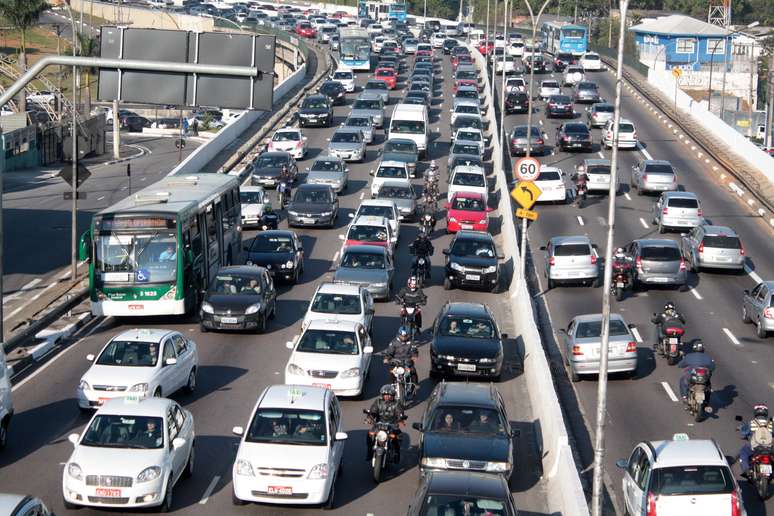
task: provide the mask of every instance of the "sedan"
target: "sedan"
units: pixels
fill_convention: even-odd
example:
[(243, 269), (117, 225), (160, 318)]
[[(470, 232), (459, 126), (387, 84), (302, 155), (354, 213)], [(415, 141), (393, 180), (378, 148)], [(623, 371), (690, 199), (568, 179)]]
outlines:
[(356, 116), (350, 115), (344, 122), (341, 127), (345, 129), (353, 129), (360, 130), (363, 135), (364, 141), (367, 145), (373, 143), (374, 135), (374, 126), (373, 121), (370, 116)]
[(300, 226), (313, 226), (334, 228), (339, 208), (339, 201), (337, 196), (330, 185), (316, 184), (302, 184), (296, 191), (292, 200), (287, 208), (288, 222), (289, 227)]
[(353, 104), (350, 116), (370, 116), (373, 121), (374, 127), (379, 128), (383, 128), (384, 118), (384, 102), (380, 96), (376, 96), (369, 94), (362, 93), (355, 101)]
[(494, 210), (486, 206), (486, 199), (483, 194), (460, 191), (452, 195), (450, 202), (445, 204), (447, 225), (446, 233), (455, 233), (461, 230), (488, 231), (489, 217), (489, 213)]
[(567, 95), (554, 95), (550, 97), (549, 96), (545, 110), (547, 118), (560, 117), (565, 117), (574, 118), (573, 100)]
[(443, 250), (446, 260), (444, 275), (444, 289), (449, 290), (457, 286), (482, 288), (495, 291), (499, 283), (499, 275), (500, 269), (498, 261), (504, 259), (503, 255), (497, 252), (493, 237), (488, 233), (473, 231), (461, 231), (456, 234), (448, 248)]
[(529, 96), (526, 92), (520, 91), (512, 91), (507, 94), (505, 100), (505, 110), (506, 114), (523, 113), (527, 113), (529, 109)]
[(333, 122), (333, 108), (329, 99), (326, 95), (318, 94), (314, 94), (306, 97), (303, 102), (297, 113), (300, 127), (315, 126), (330, 127)]
[(532, 125), (529, 139), (526, 125), (520, 126), (515, 126), (512, 131), (509, 140), (509, 144), (511, 156), (515, 156), (521, 154), (525, 154), (529, 145), (532, 155), (545, 154), (546, 150), (544, 136), (538, 126)]
[(343, 159), (345, 161), (354, 161), (361, 162), (364, 160), (366, 152), (366, 141), (361, 130), (353, 128), (339, 128), (333, 134), (329, 140), (328, 151), (329, 155)]
[(389, 104), (389, 88), (387, 83), (383, 80), (370, 79), (366, 83), (363, 89), (363, 94), (367, 95), (371, 95), (380, 98), (385, 105)]
[[(569, 366), (571, 381), (576, 382), (580, 381), (582, 375), (599, 373), (602, 323), (602, 314), (577, 315), (571, 321), (566, 330), (561, 330), (564, 340), (564, 348), (565, 363)], [(637, 368), (637, 343), (630, 330), (633, 326), (627, 324), (620, 314), (612, 313), (610, 317), (609, 330), (608, 373), (626, 372), (635, 375)]]
[(253, 227), (257, 227), (264, 230), (272, 228), (276, 229), (278, 221), (277, 214), (272, 211), (271, 204), (263, 187), (257, 186), (243, 186), (240, 187), (241, 223), (243, 228)]
[(309, 184), (318, 184), (329, 185), (337, 194), (347, 189), (348, 183), (349, 169), (340, 158), (332, 156), (324, 156), (316, 158), (311, 167), (307, 168), (307, 175), (306, 182)]
[(557, 129), (557, 145), (560, 151), (579, 150), (587, 152), (591, 152), (593, 147), (591, 135), (587, 126), (582, 123), (566, 123), (561, 125)]
[(417, 46), (419, 42), (416, 38), (408, 38), (403, 41), (403, 46), (405, 54), (409, 55), (411, 54), (415, 54), (417, 50)]
[(333, 72), (331, 79), (334, 81), (341, 83), (344, 87), (347, 93), (351, 93), (355, 91), (355, 75), (353, 71), (344, 69), (339, 69)]
[(247, 264), (265, 268), (274, 279), (296, 284), (303, 273), (304, 267), (304, 255), (302, 243), (294, 231), (276, 230), (264, 231), (255, 236), (249, 245), (245, 246)]
[(632, 166), (631, 180), (630, 184), (633, 189), (636, 188), (639, 196), (647, 192), (655, 192), (674, 191), (678, 190), (678, 183), (674, 169), (669, 161), (661, 160), (649, 160), (645, 159)]
[(341, 105), (345, 104), (346, 98), (346, 90), (344, 85), (338, 81), (330, 80), (322, 83), (318, 91), (327, 97), (333, 105)]
[(277, 130), (274, 134), (268, 144), (267, 151), (272, 152), (288, 152), (295, 160), (299, 160), (304, 157), (308, 150), (307, 143), (307, 138), (300, 129), (289, 127)]
[(564, 203), (567, 199), (567, 189), (564, 180), (564, 174), (562, 170), (557, 167), (542, 165), (540, 169), (540, 176), (533, 182), (539, 187), (541, 192), (537, 200), (539, 202), (557, 202)]
[(291, 182), (295, 182), (298, 172), (298, 168), (295, 160), (288, 152), (264, 152), (254, 159), (252, 166), (251, 184), (257, 186), (274, 187), (278, 185), (281, 172), (283, 167), (287, 167), (291, 177)]
[(401, 219), (406, 221), (415, 219), (417, 215), (417, 210), (416, 193), (413, 186), (409, 181), (403, 180), (388, 180), (381, 183), (374, 199), (393, 201), (397, 208), (400, 215)]
[[(374, 72), (374, 80), (385, 82), (389, 90), (395, 89), (397, 85), (397, 74), (395, 70), (391, 68), (377, 68)], [(368, 90), (368, 83), (366, 86), (366, 90)], [(385, 102), (389, 101), (385, 98)]]
[(586, 107), (587, 121), (590, 128), (599, 127), (604, 127), (609, 121), (613, 119), (614, 111), (614, 105), (604, 102), (594, 103), (591, 107)]
[(274, 318), (276, 314), (276, 291), (272, 280), (267, 269), (250, 265), (221, 267), (218, 271), (217, 275), (206, 292), (200, 310), (200, 329), (203, 333), (210, 330), (249, 330), (261, 333), (265, 332), (269, 319)]
[(334, 274), (333, 281), (343, 283), (351, 283), (364, 286), (375, 299), (383, 299), (387, 300), (391, 297), (394, 269), (392, 254), (387, 247), (368, 245), (352, 245), (344, 248)]
[(575, 85), (574, 94), (574, 100), (578, 103), (595, 103), (600, 101), (600, 96), (596, 83), (585, 81), (581, 81)]
[(751, 290), (744, 290), (744, 294), (742, 302), (742, 320), (746, 323), (752, 323), (756, 325), (756, 333), (759, 338), (764, 339), (768, 337), (770, 331), (774, 331), (774, 298), (771, 293), (774, 293), (774, 281), (764, 281), (757, 285)]
[(508, 483), (502, 476), (486, 473), (466, 471), (432, 471), (420, 478), (420, 484), (408, 510), (408, 516), (426, 516), (430, 514), (442, 514), (445, 509), (450, 506), (469, 507), (486, 507), (488, 512), (500, 516), (517, 516), (518, 512), (514, 505)]

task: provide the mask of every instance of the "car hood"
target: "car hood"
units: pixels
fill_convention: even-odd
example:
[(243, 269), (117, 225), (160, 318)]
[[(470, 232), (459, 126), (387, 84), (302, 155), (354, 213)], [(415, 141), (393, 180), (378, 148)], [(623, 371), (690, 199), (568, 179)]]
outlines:
[(288, 465), (292, 464), (294, 468), (303, 468), (308, 471), (317, 464), (329, 462), (328, 453), (328, 448), (324, 446), (298, 445), (287, 445), (267, 443), (261, 443), (241, 442), (236, 458), (249, 460), (254, 468), (270, 468), (287, 469)]
[(418, 159), (416, 155), (408, 153), (394, 152), (384, 152), (381, 158), (384, 161), (397, 161), (405, 163), (417, 163)]
[(140, 367), (118, 366), (101, 365), (93, 364), (81, 378), (92, 386), (97, 385), (110, 385), (130, 387), (139, 383), (148, 383), (157, 371), (157, 367)]
[(390, 200), (394, 202), (399, 211), (406, 210), (413, 210), (416, 205), (415, 200), (411, 199), (391, 198), (381, 197), (377, 197), (380, 199)]
[(475, 435), (456, 432), (438, 432), (432, 431), (423, 433), (422, 456), (429, 457), (440, 457), (454, 459), (463, 459), (479, 461), (506, 462), (510, 459), (510, 439), (505, 436), (499, 436), (491, 434), (481, 435)]
[(326, 115), (328, 114), (328, 110), (324, 108), (302, 108), (298, 111), (299, 115), (311, 114), (314, 115)]
[(372, 269), (366, 270), (350, 268), (338, 268), (334, 275), (334, 281), (343, 282), (350, 282), (359, 284), (378, 283), (382, 283), (387, 282), (388, 278), (387, 271), (380, 269)]
[(356, 142), (329, 142), (328, 148), (332, 150), (356, 150), (360, 149), (362, 145)]
[(209, 294), (205, 297), (206, 302), (210, 303), (216, 311), (224, 311), (229, 310), (238, 313), (244, 312), (247, 307), (261, 301), (262, 297), (257, 294), (245, 294), (225, 295), (221, 294), (209, 295)]
[(378, 109), (352, 109), (351, 116), (370, 116), (380, 118), (383, 116), (383, 111)]
[(242, 204), (241, 209), (241, 214), (244, 216), (256, 216), (254, 215), (261, 216), (264, 212), (264, 205), (260, 204)]
[(104, 475), (127, 476), (134, 478), (146, 468), (163, 464), (165, 448), (145, 450), (137, 449), (82, 446), (78, 445), (74, 450), (68, 462), (77, 463), (82, 469), (84, 475)]
[(483, 257), (467, 256), (451, 255), (450, 260), (465, 266), (478, 267), (487, 267), (492, 266), (497, 264), (497, 260), (494, 258)]
[(328, 204), (297, 202), (293, 201), (288, 207), (288, 211), (293, 211), (301, 213), (309, 213), (318, 214), (324, 212), (332, 211), (334, 208), (332, 204)]
[(252, 174), (261, 177), (278, 177), (281, 171), (281, 167), (265, 167), (267, 168), (255, 169)]
[(325, 183), (332, 182), (337, 182), (342, 181), (344, 177), (344, 173), (339, 171), (311, 171), (307, 176), (306, 182), (309, 183), (321, 182)]
[(484, 211), (464, 210), (456, 209), (450, 209), (447, 213), (447, 217), (453, 217), (459, 221), (472, 221), (477, 222), (483, 219), (488, 219), (488, 214)]
[(339, 371), (343, 371), (360, 365), (360, 355), (349, 355), (331, 354), (302, 352), (294, 351), (289, 359), (289, 363), (293, 363), (305, 370), (313, 369), (318, 370)]
[(432, 349), (436, 354), (448, 355), (465, 358), (493, 358), (502, 352), (502, 346), (499, 340), (495, 339), (483, 339), (465, 337), (445, 336), (438, 336), (433, 340)]

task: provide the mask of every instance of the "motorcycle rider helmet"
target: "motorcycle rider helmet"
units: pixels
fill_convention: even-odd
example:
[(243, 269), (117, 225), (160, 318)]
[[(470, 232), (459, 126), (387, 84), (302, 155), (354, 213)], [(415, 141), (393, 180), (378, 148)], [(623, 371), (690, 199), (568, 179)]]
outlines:
[(704, 353), (705, 349), (703, 342), (699, 339), (693, 343), (693, 344), (692, 348), (693, 352), (700, 353)]
[(675, 304), (670, 301), (664, 304), (664, 312), (673, 311), (675, 311)]
[(623, 248), (621, 247), (620, 247), (616, 249), (615, 253), (615, 257), (620, 258), (625, 257), (625, 253)]
[(753, 407), (753, 412), (755, 420), (756, 419), (768, 420), (769, 414), (768, 407), (764, 404), (758, 404)]
[(408, 279), (407, 284), (407, 288), (408, 286), (409, 290), (414, 291), (417, 289), (417, 278), (414, 276), (410, 276)]
[(394, 398), (396, 393), (394, 385), (390, 384), (386, 384), (381, 387), (380, 392), (381, 397), (386, 395)]
[(400, 341), (406, 342), (409, 338), (410, 334), (409, 330), (405, 326), (401, 326), (398, 331), (397, 335)]
[(432, 170), (436, 168), (437, 166), (436, 161), (434, 160), (432, 160), (430, 164), (430, 169)]

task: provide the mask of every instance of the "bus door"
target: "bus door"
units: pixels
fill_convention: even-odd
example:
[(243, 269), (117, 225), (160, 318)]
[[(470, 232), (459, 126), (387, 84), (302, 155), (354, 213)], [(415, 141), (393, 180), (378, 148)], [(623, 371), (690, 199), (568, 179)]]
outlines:
[(221, 237), (220, 220), (217, 214), (217, 206), (214, 202), (206, 207), (205, 217), (206, 250), (208, 275), (208, 286), (217, 273), (221, 263), (221, 245), (220, 247)]

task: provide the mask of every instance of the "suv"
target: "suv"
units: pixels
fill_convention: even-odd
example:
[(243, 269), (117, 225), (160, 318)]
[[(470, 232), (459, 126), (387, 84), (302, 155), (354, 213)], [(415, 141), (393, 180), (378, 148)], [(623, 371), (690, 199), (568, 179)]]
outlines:
[(444, 289), (449, 290), (457, 286), (469, 286), (483, 288), (495, 292), (499, 283), (499, 266), (498, 261), (504, 259), (503, 255), (498, 253), (492, 235), (485, 232), (463, 230), (457, 233), (451, 242), (448, 248), (443, 250), (446, 260), (444, 275)]
[(688, 262), (689, 268), (694, 272), (698, 272), (700, 268), (711, 268), (744, 270), (745, 254), (744, 248), (737, 234), (729, 227), (709, 225), (701, 225), (692, 229), (688, 234), (684, 234), (682, 238), (683, 255)]
[(676, 192), (666, 192), (662, 194), (658, 201), (654, 204), (652, 222), (658, 226), (659, 233), (665, 233), (666, 229), (677, 228), (684, 228), (689, 229), (701, 225), (704, 221), (700, 202), (696, 194), (689, 192)]
[(413, 423), (412, 427), (421, 432), (419, 451), (420, 457), (419, 464), (422, 475), (432, 470), (466, 470), (501, 474), (506, 478), (510, 477), (513, 466), (513, 436), (503, 398), (493, 384), (477, 383), (453, 383), (441, 382), (433, 389), (421, 421)]
[(637, 164), (632, 166), (631, 180), (630, 184), (632, 188), (636, 188), (638, 195), (648, 192), (653, 192), (674, 191), (678, 189), (678, 184), (675, 172), (670, 162), (665, 160), (653, 160), (647, 159), (641, 161)]
[(721, 515), (736, 516), (744, 514), (741, 491), (722, 451), (715, 440), (689, 440), (687, 434), (675, 434), (671, 440), (641, 442), (634, 449), (629, 459), (619, 459), (615, 464), (624, 471), (622, 486), (626, 514), (634, 515), (657, 514), (661, 516), (674, 516), (688, 514)]
[(558, 282), (577, 282), (592, 285), (597, 281), (599, 274), (598, 256), (596, 247), (587, 236), (558, 236), (550, 239), (547, 245), (540, 248), (546, 252), (545, 265), (545, 275), (548, 281), (548, 289), (554, 288)]
[(302, 329), (306, 329), (311, 321), (319, 319), (334, 319), (338, 321), (351, 321), (362, 325), (370, 334), (374, 315), (374, 299), (365, 287), (357, 284), (325, 282), (318, 286), (312, 297), (306, 313), (302, 322)]
[(685, 286), (687, 282), (687, 274), (686, 265), (679, 247), (675, 241), (667, 239), (638, 239), (629, 244), (626, 249), (626, 253), (633, 258), (635, 267), (633, 280), (635, 287), (648, 284), (663, 285), (676, 285)]

